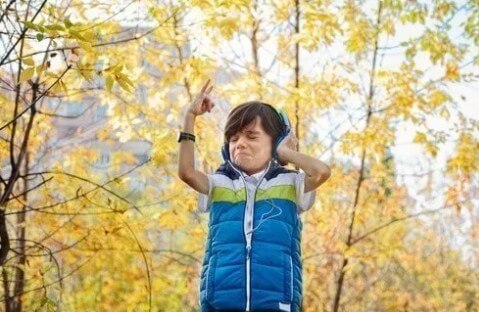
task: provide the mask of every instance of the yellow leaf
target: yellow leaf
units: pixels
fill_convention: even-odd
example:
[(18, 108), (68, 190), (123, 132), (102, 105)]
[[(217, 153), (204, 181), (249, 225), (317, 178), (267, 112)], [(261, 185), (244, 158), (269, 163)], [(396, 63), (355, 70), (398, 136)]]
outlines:
[(435, 90), (428, 96), (430, 96), (429, 103), (432, 108), (434, 108), (445, 102), (449, 99), (449, 96), (445, 93), (439, 90)]
[(458, 81), (460, 80), (460, 74), (458, 66), (459, 65), (455, 62), (448, 62), (446, 65), (446, 70), (445, 77), (451, 80)]
[(172, 146), (173, 142), (171, 142), (173, 137), (171, 132), (168, 131), (155, 138), (153, 148), (151, 153), (151, 157), (152, 161), (155, 166), (164, 166), (168, 164), (169, 160), (168, 154), (169, 150), (168, 146)]
[(98, 129), (96, 136), (97, 134), (97, 139), (100, 141), (105, 141), (109, 138), (111, 134), (111, 130), (108, 128), (104, 128), (99, 130)]
[(168, 164), (168, 158), (166, 154), (164, 152), (157, 148), (154, 148), (152, 152), (152, 160), (154, 165), (158, 167), (159, 166), (164, 166)]
[(92, 46), (90, 42), (84, 41), (78, 41), (79, 46), (85, 50), (86, 51), (90, 51), (92, 50)]
[(431, 156), (435, 157), (437, 154), (438, 148), (435, 144), (431, 142), (427, 142), (426, 146), (426, 150)]
[(447, 108), (446, 107), (442, 107), (439, 113), (440, 116), (448, 120), (449, 120), (450, 116), (450, 114)]
[(390, 18), (384, 22), (382, 29), (383, 30), (388, 34), (394, 36), (395, 34), (395, 26), (394, 21)]
[(168, 229), (170, 230), (174, 230), (184, 226), (188, 224), (189, 220), (188, 221), (188, 216), (186, 212), (178, 212), (175, 210), (167, 210), (163, 212), (162, 212), (159, 217), (158, 222), (162, 228)]
[(447, 167), (447, 171), (450, 172), (458, 171), (466, 176), (470, 176), (476, 172), (479, 167), (479, 152), (477, 148), (477, 143), (470, 133), (461, 133), (460, 135), (456, 153), (452, 158), (448, 160)]
[(413, 140), (413, 142), (418, 143), (423, 143), (427, 142), (427, 138), (425, 134), (421, 132), (416, 132), (415, 136)]

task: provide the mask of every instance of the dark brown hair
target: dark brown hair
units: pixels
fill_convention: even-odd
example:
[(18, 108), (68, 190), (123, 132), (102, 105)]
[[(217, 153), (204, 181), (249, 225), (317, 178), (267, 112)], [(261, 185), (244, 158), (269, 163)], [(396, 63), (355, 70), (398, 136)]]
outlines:
[(225, 143), (229, 143), (230, 138), (237, 133), (241, 131), (244, 127), (250, 123), (258, 116), (261, 118), (261, 123), (264, 130), (272, 139), (272, 145), (281, 133), (282, 123), (278, 114), (273, 107), (266, 103), (258, 101), (248, 101), (236, 106), (229, 114), (226, 122), (224, 135)]

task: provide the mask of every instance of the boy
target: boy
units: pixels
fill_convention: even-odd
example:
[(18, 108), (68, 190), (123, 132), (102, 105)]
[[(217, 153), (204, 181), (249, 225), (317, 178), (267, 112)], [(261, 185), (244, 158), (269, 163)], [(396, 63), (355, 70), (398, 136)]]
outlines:
[[(299, 214), (313, 205), (317, 188), (329, 178), (330, 170), (327, 165), (314, 158), (295, 151), (296, 139), (289, 131), (289, 125), (282, 114), (272, 106), (266, 103), (254, 101), (244, 103), (234, 108), (229, 114), (225, 129), (225, 143), (222, 149), (223, 163), (213, 174), (206, 174), (194, 169), (194, 122), (196, 117), (212, 109), (215, 105), (208, 96), (212, 89), (207, 81), (186, 112), (184, 130), (180, 134), (179, 177), (199, 193), (199, 211), (209, 213), (209, 232), (201, 271), (200, 300), (201, 311), (300, 311), (302, 302), (301, 223)], [(281, 166), (292, 162), (304, 171), (291, 170)]]

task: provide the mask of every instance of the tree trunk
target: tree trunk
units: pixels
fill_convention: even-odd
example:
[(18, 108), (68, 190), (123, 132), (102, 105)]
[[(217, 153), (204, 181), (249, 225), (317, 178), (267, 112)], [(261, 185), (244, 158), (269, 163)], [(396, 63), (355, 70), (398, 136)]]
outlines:
[[(369, 89), (367, 100), (368, 111), (365, 128), (366, 129), (368, 128), (372, 112), (371, 105), (374, 94), (374, 81), (378, 48), (379, 27), (381, 20), (381, 16), (382, 4), (380, 0), (378, 5), (376, 29), (375, 39), (373, 51), (373, 57)], [(360, 169), (360, 173), (355, 194), (355, 199), (353, 204), (350, 222), (348, 229), (348, 237), (346, 243), (346, 249), (349, 249), (353, 244), (352, 236), (354, 228), (355, 215), (360, 194), (361, 187), (364, 175), (366, 151), (363, 145), (362, 150)], [(337, 312), (339, 309), (345, 275), (345, 269), (348, 263), (349, 259), (345, 256), (341, 265), (333, 304), (332, 311)]]

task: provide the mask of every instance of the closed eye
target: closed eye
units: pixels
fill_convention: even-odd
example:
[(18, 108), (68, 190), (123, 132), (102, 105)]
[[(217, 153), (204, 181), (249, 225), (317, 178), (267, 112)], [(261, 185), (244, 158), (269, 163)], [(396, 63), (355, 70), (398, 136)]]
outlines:
[[(259, 138), (256, 136), (252, 137), (254, 136), (248, 136), (248, 139), (251, 139), (254, 140)], [(237, 140), (239, 138), (235, 137), (233, 137), (229, 140), (233, 142)]]

